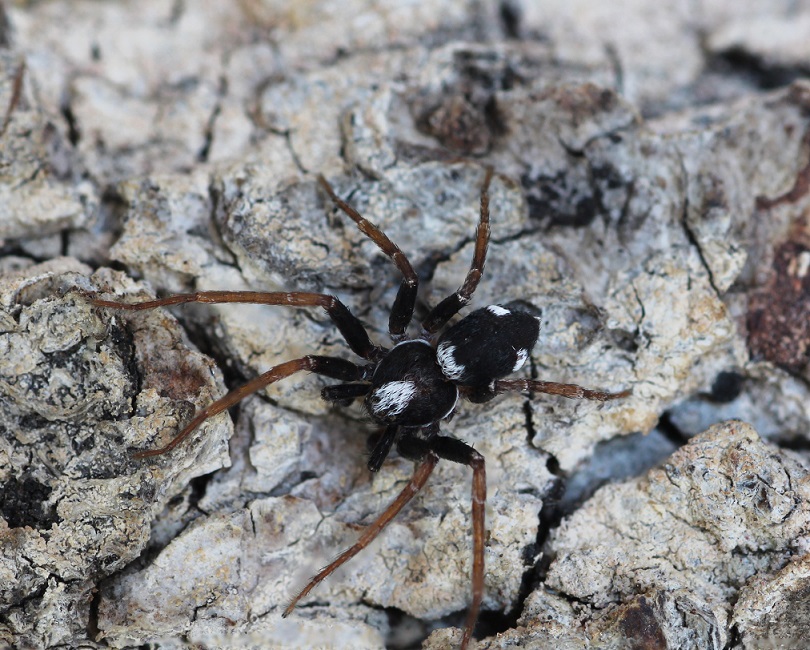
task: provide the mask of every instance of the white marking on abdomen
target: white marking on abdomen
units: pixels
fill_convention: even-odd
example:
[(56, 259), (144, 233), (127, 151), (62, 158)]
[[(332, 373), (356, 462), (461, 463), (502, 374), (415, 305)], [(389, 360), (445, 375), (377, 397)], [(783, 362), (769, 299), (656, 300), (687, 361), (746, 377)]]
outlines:
[(517, 356), (516, 362), (511, 372), (515, 372), (521, 368), (524, 364), (528, 357), (528, 352), (524, 349), (520, 349), (516, 351)]
[(496, 316), (505, 316), (511, 314), (509, 310), (497, 305), (491, 305), (485, 308)]
[(466, 371), (466, 367), (457, 363), (454, 356), (456, 347), (443, 342), (437, 349), (437, 358), (443, 373), (448, 379), (455, 380), (459, 380)]

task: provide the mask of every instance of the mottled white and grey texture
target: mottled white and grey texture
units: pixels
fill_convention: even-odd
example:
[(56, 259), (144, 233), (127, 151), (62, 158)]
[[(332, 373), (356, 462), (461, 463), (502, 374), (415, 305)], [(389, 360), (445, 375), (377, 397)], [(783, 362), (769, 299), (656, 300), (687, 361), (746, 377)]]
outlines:
[[(730, 625), (734, 625), (743, 647), (792, 647), (808, 633), (802, 577), (807, 575), (805, 550), (810, 539), (810, 472), (793, 455), (761, 440), (749, 424), (732, 421), (716, 426), (694, 438), (664, 462), (641, 477), (603, 487), (550, 536), (547, 549), (554, 555), (544, 584), (529, 597), (518, 628), (478, 646), (484, 648), (528, 647), (619, 648), (637, 645), (641, 647), (728, 648)], [(427, 647), (442, 648), (442, 634), (437, 633)]]
[[(484, 276), (468, 309), (522, 298), (540, 315), (540, 339), (518, 375), (633, 394), (608, 404), (506, 394), (483, 406), (463, 403), (442, 430), (471, 444), (488, 459), (486, 610), (507, 613), (478, 647), (641, 647), (755, 648), (807, 638), (807, 464), (810, 435), (810, 224), (810, 94), (806, 3), (766, 0), (727, 2), (448, 0), (437, 2), (190, 3), (53, 1), (0, 6), (0, 518), (1, 644), (13, 647), (293, 647), (377, 648), (417, 646), (444, 616), (461, 625), (470, 596), (470, 471), (442, 462), (426, 488), (377, 541), (318, 588), (288, 620), (279, 613), (309, 575), (347, 546), (408, 482), (413, 465), (393, 455), (373, 478), (366, 469), (369, 424), (359, 407), (333, 408), (320, 399), (321, 378), (297, 375), (246, 400), (229, 416), (219, 415), (166, 457), (137, 461), (129, 452), (165, 444), (198, 408), (242, 382), (285, 360), (311, 353), (353, 357), (321, 310), (248, 305), (200, 306), (128, 314), (89, 307), (83, 291), (135, 301), (157, 293), (212, 289), (295, 290), (335, 292), (385, 345), (388, 313), (400, 279), (389, 260), (318, 191), (316, 172), (399, 245), (422, 277), (418, 314), (458, 288), (469, 269), (485, 164), (495, 167), (490, 193), (492, 239)], [(458, 629), (434, 631), (425, 647), (446, 648)]]

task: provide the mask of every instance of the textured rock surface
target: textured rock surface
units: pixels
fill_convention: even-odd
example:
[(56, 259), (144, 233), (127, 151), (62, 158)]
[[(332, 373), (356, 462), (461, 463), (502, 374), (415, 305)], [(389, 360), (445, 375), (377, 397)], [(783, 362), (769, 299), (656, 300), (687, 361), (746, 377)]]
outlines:
[(785, 0), (692, 3), (504, 2), (200, 3), (56, 1), (0, 6), (0, 517), (0, 646), (45, 647), (185, 646), (399, 648), (425, 646), (449, 647), (470, 597), (469, 470), (443, 462), (421, 494), (370, 548), (321, 586), (286, 620), (279, 613), (307, 576), (352, 542), (407, 482), (413, 465), (393, 456), (373, 478), (365, 467), (368, 424), (359, 408), (332, 409), (320, 399), (321, 377), (295, 376), (246, 400), (228, 417), (219, 415), (167, 457), (136, 461), (129, 452), (166, 443), (195, 410), (278, 362), (312, 353), (352, 356), (328, 319), (318, 311), (252, 306), (198, 306), (128, 314), (89, 307), (84, 291), (133, 300), (157, 293), (213, 289), (300, 290), (336, 293), (382, 344), (399, 277), (390, 263), (317, 189), (316, 172), (403, 249), (422, 278), (417, 316), (458, 287), (469, 268), (484, 165), (492, 165), (492, 243), (475, 306), (521, 298), (541, 314), (541, 337), (522, 375), (634, 393), (607, 404), (507, 394), (486, 405), (463, 404), (443, 430), (474, 445), (486, 457), (489, 487), (486, 590), (480, 647), (639, 647), (752, 648), (807, 638), (808, 460), (810, 421), (810, 90), (806, 33), (810, 7)]
[[(810, 474), (792, 455), (762, 441), (748, 424), (728, 421), (692, 439), (661, 466), (640, 478), (602, 488), (552, 534), (546, 548), (553, 558), (544, 584), (527, 599), (518, 627), (482, 644), (483, 648), (506, 648), (518, 641), (522, 647), (620, 648), (632, 646), (729, 648), (729, 624), (733, 625), (744, 647), (758, 647), (771, 642), (793, 647), (809, 633), (804, 599), (807, 589), (806, 547), (810, 538)], [(436, 633), (428, 647), (443, 648), (443, 633)]]
[(136, 560), (149, 542), (151, 522), (191, 479), (228, 463), (223, 443), (231, 428), (225, 417), (214, 420), (190, 443), (188, 456), (182, 462), (145, 464), (130, 458), (130, 448), (150, 446), (185, 419), (194, 407), (208, 402), (221, 388), (215, 364), (190, 348), (173, 318), (155, 313), (128, 323), (93, 310), (81, 293), (101, 286), (132, 291), (132, 281), (105, 269), (91, 275), (91, 269), (69, 258), (60, 258), (5, 273), (0, 288), (4, 326), (0, 341), (0, 383), (3, 393), (0, 414), (4, 432), (2, 450), (2, 595), (6, 616), (2, 638), (12, 647), (72, 645), (86, 634), (94, 591), (98, 582)]

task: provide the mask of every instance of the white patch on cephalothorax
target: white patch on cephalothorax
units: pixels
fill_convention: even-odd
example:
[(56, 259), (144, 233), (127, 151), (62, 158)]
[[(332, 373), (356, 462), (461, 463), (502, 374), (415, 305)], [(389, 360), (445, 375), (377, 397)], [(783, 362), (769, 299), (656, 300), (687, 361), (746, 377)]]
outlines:
[(462, 377), (466, 370), (465, 366), (456, 362), (455, 355), (456, 347), (447, 343), (441, 343), (437, 349), (437, 359), (444, 375), (449, 379), (454, 380), (458, 380)]
[(517, 358), (515, 363), (512, 369), (512, 372), (516, 372), (518, 370), (523, 366), (526, 361), (528, 357), (528, 351), (524, 349), (516, 349)]
[(486, 307), (487, 310), (496, 316), (502, 317), (511, 314), (509, 310), (497, 305), (491, 305)]
[(373, 391), (371, 398), (373, 412), (377, 415), (382, 416), (394, 416), (402, 413), (412, 400), (417, 391), (416, 386), (413, 381), (393, 381), (382, 385), (381, 387)]

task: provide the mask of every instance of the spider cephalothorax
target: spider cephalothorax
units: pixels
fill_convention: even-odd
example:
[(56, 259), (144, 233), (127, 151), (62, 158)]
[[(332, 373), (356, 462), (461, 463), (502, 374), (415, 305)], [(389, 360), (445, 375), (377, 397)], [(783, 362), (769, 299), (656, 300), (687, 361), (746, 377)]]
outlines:
[(440, 433), (440, 422), (451, 416), (460, 397), (482, 403), (504, 392), (544, 393), (604, 401), (628, 395), (584, 389), (576, 385), (525, 379), (503, 379), (523, 366), (538, 338), (539, 321), (519, 302), (488, 306), (474, 311), (438, 335), (442, 328), (468, 303), (482, 276), (490, 234), (488, 189), (494, 172), (488, 168), (482, 185), (479, 217), (472, 265), (462, 286), (430, 311), (422, 322), (421, 338), (407, 339), (405, 332), (413, 316), (419, 279), (405, 256), (385, 234), (339, 198), (323, 177), (317, 179), (334, 203), (392, 260), (403, 276), (389, 319), (389, 333), (395, 344), (391, 349), (373, 344), (361, 322), (334, 296), (307, 292), (240, 292), (218, 291), (184, 294), (133, 304), (91, 298), (95, 306), (119, 309), (138, 310), (191, 302), (216, 303), (247, 303), (299, 307), (322, 307), (342, 334), (350, 349), (366, 362), (362, 365), (337, 357), (309, 355), (276, 366), (200, 411), (164, 448), (135, 453), (140, 458), (163, 454), (173, 449), (207, 419), (274, 382), (304, 370), (341, 381), (322, 390), (323, 398), (342, 405), (361, 397), (371, 419), (385, 428), (374, 437), (367, 468), (377, 472), (392, 448), (417, 463), (413, 478), (391, 505), (363, 533), (357, 543), (313, 577), (283, 612), (284, 617), (323, 579), (368, 545), (424, 485), (440, 458), (466, 465), (473, 469), (472, 498), (473, 546), (472, 596), (461, 643), (462, 650), (469, 646), (484, 592), (484, 558), (486, 481), (484, 457), (467, 444)]

